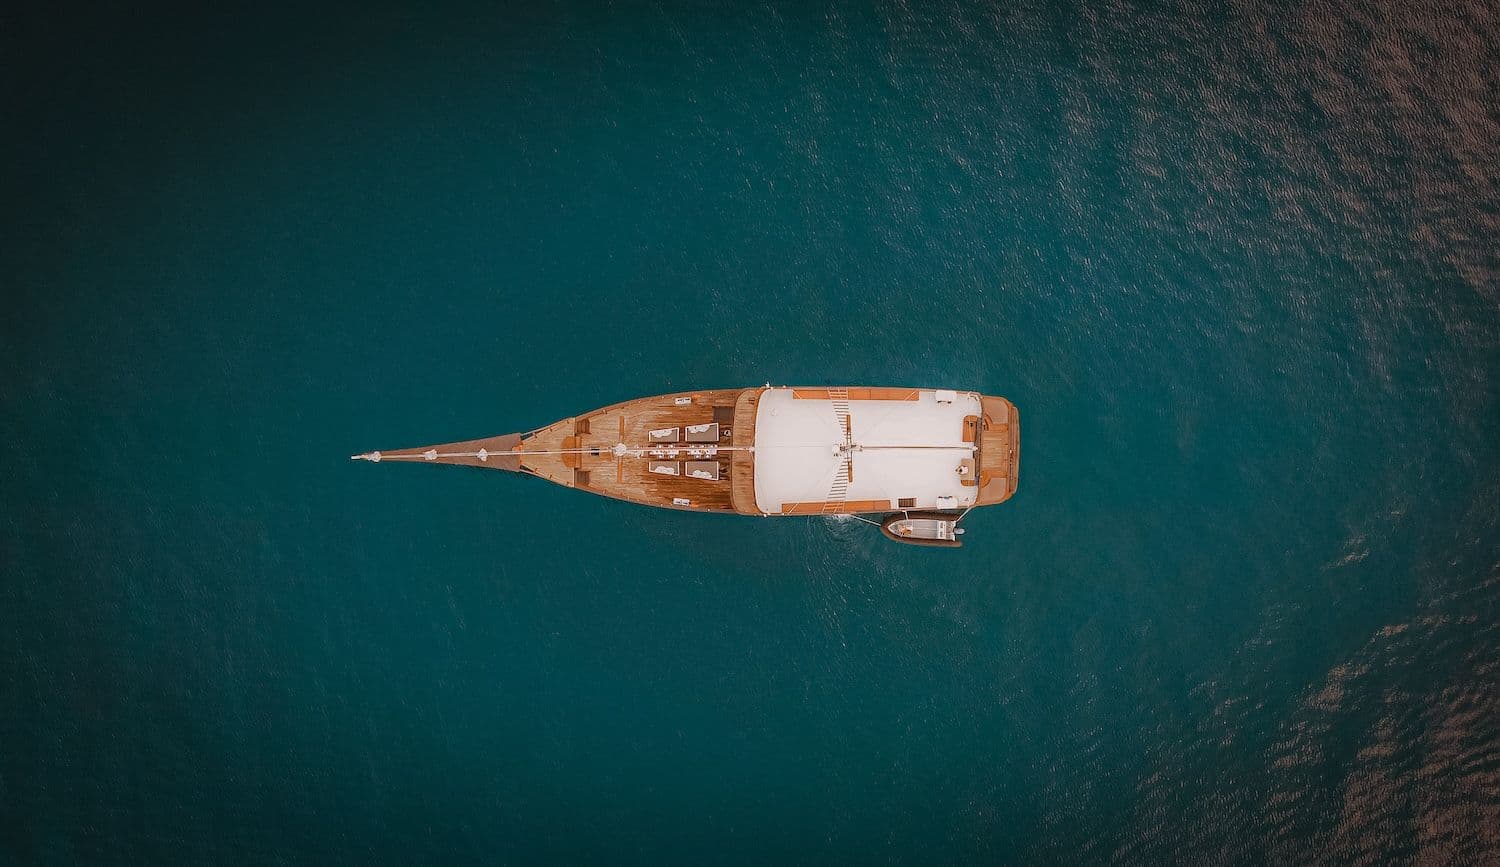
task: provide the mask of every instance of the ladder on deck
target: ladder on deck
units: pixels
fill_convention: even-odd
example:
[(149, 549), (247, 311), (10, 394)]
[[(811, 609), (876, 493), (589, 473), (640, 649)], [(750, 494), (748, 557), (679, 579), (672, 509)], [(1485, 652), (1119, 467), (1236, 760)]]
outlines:
[(844, 388), (829, 388), (828, 393), (841, 431), (847, 431), (846, 422), (849, 415), (849, 403), (848, 390)]
[[(851, 465), (852, 457), (847, 453), (840, 456), (839, 464), (829, 492), (823, 503), (822, 512), (826, 514), (843, 512), (851, 477)], [(846, 449), (851, 445), (851, 434), (848, 390), (843, 388), (829, 388), (828, 392), (838, 425), (843, 434), (843, 444)]]
[(837, 513), (842, 512), (846, 500), (849, 482), (849, 463), (848, 459), (842, 459), (837, 470), (828, 495), (823, 504), (822, 513)]

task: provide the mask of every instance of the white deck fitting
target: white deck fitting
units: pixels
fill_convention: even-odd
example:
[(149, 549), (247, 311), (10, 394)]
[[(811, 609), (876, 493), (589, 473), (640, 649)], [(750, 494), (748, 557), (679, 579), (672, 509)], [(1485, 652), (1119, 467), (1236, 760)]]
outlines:
[[(853, 479), (844, 498), (849, 501), (882, 500), (895, 510), (900, 498), (914, 498), (916, 510), (938, 508), (938, 497), (952, 497), (956, 508), (966, 508), (976, 502), (978, 487), (964, 487), (957, 469), (964, 458), (975, 456), (963, 439), (963, 417), (982, 415), (980, 395), (961, 391), (951, 403), (938, 403), (933, 390), (923, 390), (917, 400), (848, 400), (852, 440), (858, 448), (853, 454)], [(781, 513), (784, 504), (819, 503), (827, 500), (841, 461), (835, 450), (844, 443), (844, 433), (831, 399), (795, 399), (790, 387), (764, 391), (756, 414), (754, 479), (757, 509), (768, 514)], [(924, 446), (920, 448), (878, 448), (891, 446)]]

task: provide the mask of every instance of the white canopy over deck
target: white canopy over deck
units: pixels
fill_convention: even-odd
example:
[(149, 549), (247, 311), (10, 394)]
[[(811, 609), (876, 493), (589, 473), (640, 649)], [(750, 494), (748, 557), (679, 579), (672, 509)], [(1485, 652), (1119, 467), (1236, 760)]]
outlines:
[(966, 439), (966, 418), (982, 416), (981, 397), (977, 393), (912, 389), (811, 389), (775, 388), (764, 391), (756, 412), (754, 489), (757, 508), (764, 514), (816, 511), (885, 511), (899, 509), (963, 509), (975, 504), (979, 490), (974, 483), (976, 443), (971, 432)]

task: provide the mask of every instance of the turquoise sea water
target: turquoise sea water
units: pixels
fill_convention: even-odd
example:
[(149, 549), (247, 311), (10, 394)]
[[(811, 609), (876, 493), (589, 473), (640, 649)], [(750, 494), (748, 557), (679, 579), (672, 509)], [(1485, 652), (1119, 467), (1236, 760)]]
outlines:
[[(0, 864), (815, 863), (1478, 861), (1500, 858), (1500, 125), (1494, 4), (1189, 4), (555, 5), (152, 15), (134, 9), (0, 18), (5, 104), (0, 437)], [(510, 432), (632, 396), (765, 383), (954, 386), (1010, 396), (1022, 411), (1022, 478), (1012, 502), (969, 515), (964, 549), (935, 552), (893, 545), (857, 522), (733, 518), (652, 511), (496, 472), (348, 462), (353, 452)]]

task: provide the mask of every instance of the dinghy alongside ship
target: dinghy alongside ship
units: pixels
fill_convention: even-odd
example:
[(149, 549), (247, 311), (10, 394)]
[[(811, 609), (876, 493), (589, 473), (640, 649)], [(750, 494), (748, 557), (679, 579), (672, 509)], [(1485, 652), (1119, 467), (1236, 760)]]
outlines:
[(1004, 398), (943, 389), (768, 387), (697, 391), (631, 400), (562, 420), (530, 432), (352, 456), (356, 460), (454, 464), (527, 473), (564, 486), (646, 505), (684, 510), (767, 516), (812, 515), (889, 514), (879, 525), (883, 534), (896, 541), (942, 547), (960, 545), (958, 521), (972, 508), (1004, 502), (1016, 491), (1019, 455), (1019, 419), (1014, 405)]

